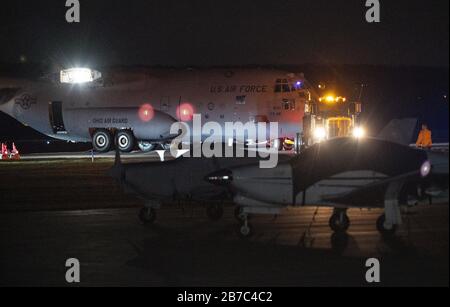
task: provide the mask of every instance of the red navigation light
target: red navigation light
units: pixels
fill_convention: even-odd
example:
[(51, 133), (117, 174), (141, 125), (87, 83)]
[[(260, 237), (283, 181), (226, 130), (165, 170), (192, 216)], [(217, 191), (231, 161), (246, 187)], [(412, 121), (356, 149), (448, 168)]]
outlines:
[(141, 106), (139, 110), (139, 117), (142, 121), (147, 122), (151, 121), (153, 119), (154, 115), (154, 111), (153, 107), (149, 104), (145, 104)]
[(177, 118), (181, 121), (185, 122), (193, 120), (194, 110), (193, 106), (189, 103), (182, 103), (177, 109)]

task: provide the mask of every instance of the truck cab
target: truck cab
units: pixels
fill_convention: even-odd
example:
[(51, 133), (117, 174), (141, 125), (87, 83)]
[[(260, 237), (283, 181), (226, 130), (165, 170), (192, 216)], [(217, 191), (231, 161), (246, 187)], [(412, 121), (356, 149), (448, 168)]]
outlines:
[(329, 94), (316, 99), (309, 100), (305, 105), (305, 111), (303, 121), (303, 125), (302, 146), (307, 147), (311, 146), (315, 144), (332, 138), (353, 136), (358, 138), (364, 136), (364, 131), (359, 122), (360, 115), (362, 111), (362, 106), (361, 102), (354, 102), (350, 101), (345, 97)]

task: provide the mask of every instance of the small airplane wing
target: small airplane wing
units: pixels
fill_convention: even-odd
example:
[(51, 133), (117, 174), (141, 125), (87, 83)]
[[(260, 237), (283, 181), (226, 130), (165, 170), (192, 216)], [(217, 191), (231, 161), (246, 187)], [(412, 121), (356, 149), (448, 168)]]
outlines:
[(409, 182), (420, 181), (420, 175), (419, 170), (394, 177), (390, 177), (362, 187), (340, 195), (335, 195), (328, 197), (324, 195), (323, 200), (328, 202), (357, 207), (382, 207), (384, 204), (386, 192), (389, 185), (396, 182), (401, 182), (405, 183)]

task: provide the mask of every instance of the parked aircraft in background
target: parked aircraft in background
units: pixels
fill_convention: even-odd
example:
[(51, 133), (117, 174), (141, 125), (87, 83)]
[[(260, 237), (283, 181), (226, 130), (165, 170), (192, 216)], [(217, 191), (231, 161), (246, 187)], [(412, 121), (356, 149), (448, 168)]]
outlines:
[[(311, 98), (312, 92), (303, 75), (279, 70), (263, 69), (147, 69), (107, 70), (100, 72), (85, 68), (63, 70), (59, 73), (37, 81), (20, 79), (0, 78), (0, 110), (40, 132), (53, 138), (75, 142), (92, 142), (94, 149), (100, 152), (107, 152), (116, 146), (121, 152), (128, 152), (137, 147), (144, 151), (154, 150), (158, 145), (164, 146), (177, 135), (170, 134), (170, 128), (173, 123), (179, 121), (187, 123), (192, 130), (192, 119), (194, 114), (201, 114), (202, 120), (218, 122), (223, 126), (225, 122), (279, 122), (278, 134), (280, 138), (293, 139), (301, 130), (301, 122), (304, 114), (305, 102)], [(233, 135), (219, 135), (218, 141), (228, 142), (239, 136)], [(204, 139), (209, 135), (205, 134), (198, 137)], [(185, 139), (186, 143), (192, 139)]]

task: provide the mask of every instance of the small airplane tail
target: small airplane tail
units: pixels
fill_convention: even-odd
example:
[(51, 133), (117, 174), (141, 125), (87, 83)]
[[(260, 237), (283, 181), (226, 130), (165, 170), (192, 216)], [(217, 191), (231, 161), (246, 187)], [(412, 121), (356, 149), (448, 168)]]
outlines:
[(395, 119), (388, 123), (382, 130), (378, 136), (378, 138), (395, 143), (406, 145), (410, 144), (413, 138), (413, 134), (415, 130), (418, 120), (415, 118), (407, 118), (403, 119)]

